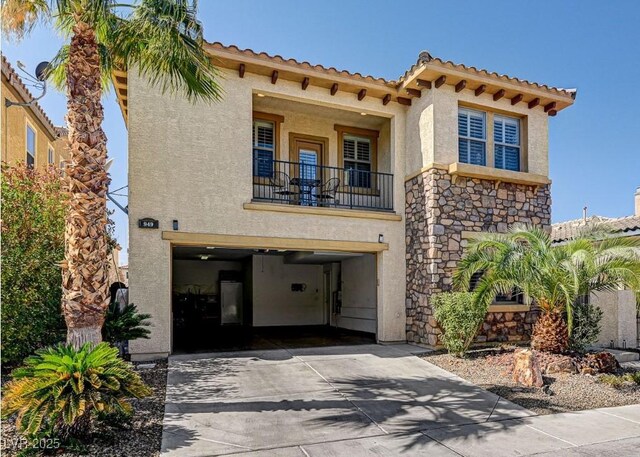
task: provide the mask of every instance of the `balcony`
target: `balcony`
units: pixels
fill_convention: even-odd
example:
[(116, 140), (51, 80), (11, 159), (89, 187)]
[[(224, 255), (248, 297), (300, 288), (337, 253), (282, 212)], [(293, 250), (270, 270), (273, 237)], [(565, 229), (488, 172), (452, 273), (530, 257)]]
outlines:
[(393, 212), (393, 174), (376, 172), (363, 169), (349, 168), (342, 168), (320, 165), (310, 162), (294, 162), (266, 159), (254, 155), (253, 166), (253, 201), (287, 205), (379, 211)]

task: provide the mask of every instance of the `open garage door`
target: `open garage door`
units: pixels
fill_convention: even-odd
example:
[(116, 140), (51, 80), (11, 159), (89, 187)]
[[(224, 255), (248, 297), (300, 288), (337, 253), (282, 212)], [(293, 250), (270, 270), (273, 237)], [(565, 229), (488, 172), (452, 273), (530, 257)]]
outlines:
[(173, 326), (173, 352), (180, 352), (308, 346), (374, 342), (377, 325), (376, 254), (318, 251), (303, 251), (268, 249), (235, 249), (213, 246), (173, 246), (172, 296)]

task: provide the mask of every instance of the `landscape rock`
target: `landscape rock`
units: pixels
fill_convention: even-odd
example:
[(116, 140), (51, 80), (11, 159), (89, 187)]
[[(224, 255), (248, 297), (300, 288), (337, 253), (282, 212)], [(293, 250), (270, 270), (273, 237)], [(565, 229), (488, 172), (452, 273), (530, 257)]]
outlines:
[(527, 387), (542, 387), (543, 385), (542, 372), (538, 361), (532, 351), (527, 349), (523, 349), (515, 351), (514, 356), (514, 364), (512, 376), (514, 382), (516, 382)]
[(595, 353), (588, 353), (581, 359), (581, 372), (592, 374), (605, 373), (615, 373), (620, 367), (620, 366), (614, 355), (608, 352), (597, 352)]
[(558, 360), (549, 363), (544, 370), (546, 374), (551, 374), (566, 373), (573, 374), (577, 372), (577, 368), (573, 362), (569, 357), (565, 357)]

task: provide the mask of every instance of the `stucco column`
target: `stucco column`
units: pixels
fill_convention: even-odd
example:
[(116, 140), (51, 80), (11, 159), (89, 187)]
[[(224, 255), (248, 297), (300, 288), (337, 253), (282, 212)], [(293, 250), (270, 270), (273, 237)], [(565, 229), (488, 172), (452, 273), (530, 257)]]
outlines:
[(151, 322), (149, 339), (138, 339), (130, 343), (130, 351), (134, 360), (167, 356), (171, 351), (172, 317), (171, 294), (172, 272), (172, 260), (170, 242), (157, 239), (161, 236), (161, 230), (148, 230), (140, 229), (136, 227), (130, 227), (129, 277), (129, 300), (136, 305), (140, 313), (146, 313), (151, 315)]

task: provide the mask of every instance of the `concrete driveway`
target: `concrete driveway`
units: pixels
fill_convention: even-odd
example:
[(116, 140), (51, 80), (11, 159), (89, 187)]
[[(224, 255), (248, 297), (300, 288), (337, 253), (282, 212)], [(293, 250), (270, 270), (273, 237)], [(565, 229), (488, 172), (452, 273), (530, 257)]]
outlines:
[[(531, 413), (524, 409), (465, 381), (413, 355), (414, 346), (359, 345), (353, 346), (255, 351), (177, 356), (170, 358), (162, 446), (162, 456), (206, 456), (231, 454), (258, 456), (308, 456), (420, 455), (441, 456), (468, 455), (521, 455), (572, 449), (596, 443), (594, 431), (586, 427), (583, 441), (574, 444), (575, 434), (561, 424), (529, 424)], [(630, 439), (640, 436), (640, 422), (633, 418), (638, 412), (631, 412), (631, 418), (617, 418), (627, 429), (620, 435), (612, 425), (609, 438)], [(597, 419), (599, 426), (617, 416), (601, 414)], [(564, 428), (565, 437), (553, 436), (553, 427)], [(635, 452), (640, 440), (622, 443)]]
[[(333, 347), (236, 352), (174, 357), (170, 359), (163, 439), (163, 455), (204, 456), (280, 448), (277, 455), (302, 455), (300, 449), (285, 450), (281, 448), (301, 446), (310, 454), (327, 455), (333, 448), (337, 454), (347, 440), (369, 440), (376, 443), (389, 434), (409, 434), (401, 440), (391, 440), (402, 449), (423, 450), (440, 447), (423, 434), (410, 435), (414, 432), (451, 425), (527, 416), (528, 411), (464, 381), (408, 352), (417, 348), (410, 346), (357, 345)], [(445, 448), (442, 455), (451, 455)]]

